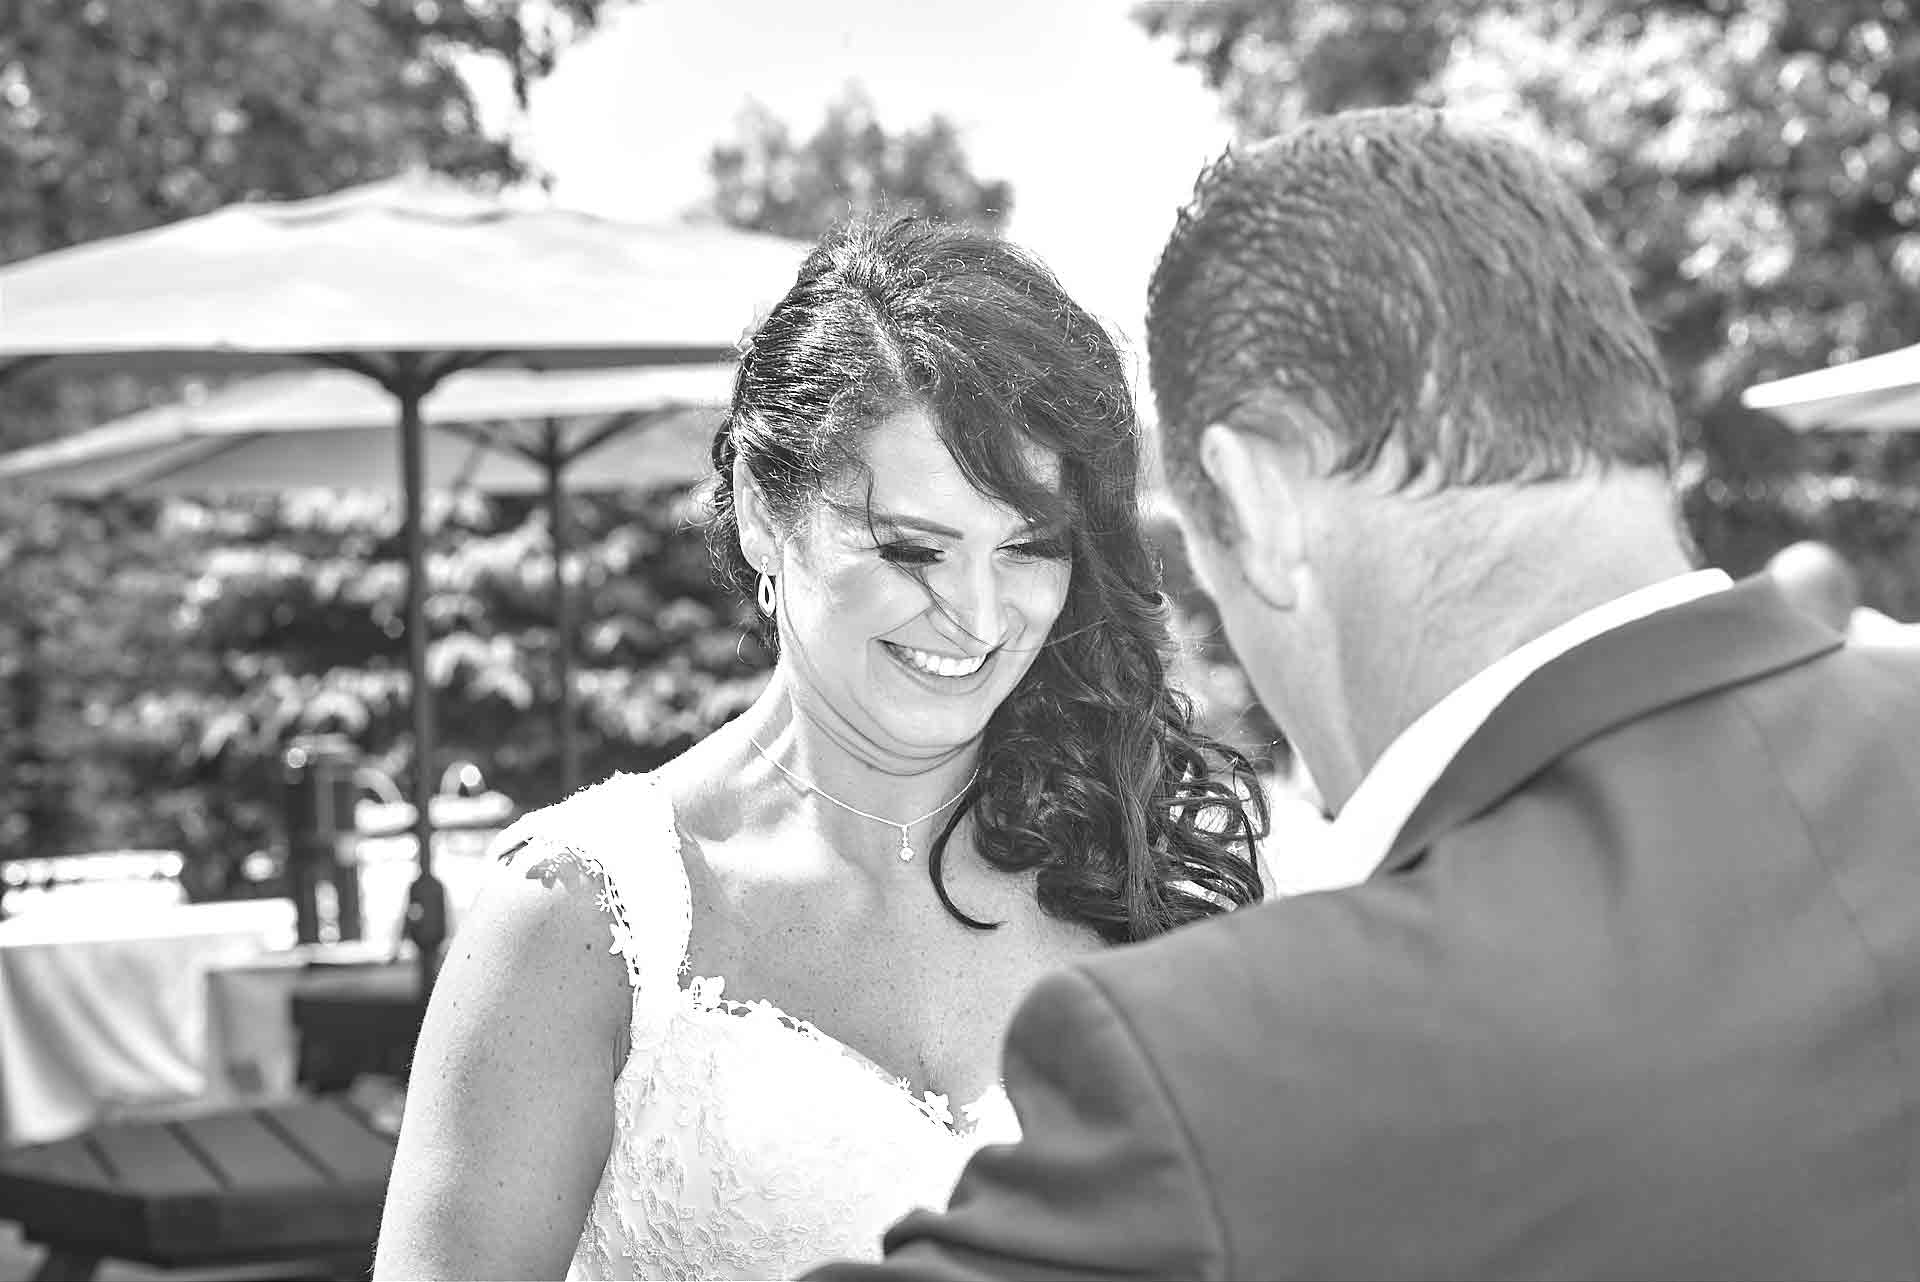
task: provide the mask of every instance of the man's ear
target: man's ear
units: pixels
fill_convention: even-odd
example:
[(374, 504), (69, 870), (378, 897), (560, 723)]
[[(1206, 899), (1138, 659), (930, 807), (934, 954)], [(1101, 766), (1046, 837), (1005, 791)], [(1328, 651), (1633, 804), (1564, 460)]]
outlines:
[(1297, 577), (1306, 560), (1305, 522), (1301, 504), (1306, 462), (1297, 451), (1256, 433), (1215, 423), (1203, 430), (1199, 444), (1200, 464), (1225, 509), (1214, 524), (1225, 531), (1231, 541), (1227, 552), (1254, 593), (1274, 609), (1293, 609), (1299, 593)]
[(781, 572), (778, 557), (779, 540), (772, 516), (764, 497), (743, 456), (736, 454), (733, 465), (733, 501), (741, 551), (748, 563), (761, 573), (777, 575)]

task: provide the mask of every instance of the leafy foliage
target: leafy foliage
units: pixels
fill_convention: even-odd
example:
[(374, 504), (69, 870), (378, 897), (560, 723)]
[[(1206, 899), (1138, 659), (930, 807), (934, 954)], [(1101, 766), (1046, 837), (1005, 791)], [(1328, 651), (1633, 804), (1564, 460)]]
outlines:
[[(71, 505), (0, 496), (0, 858), (121, 843), (176, 844), (192, 853), (235, 857), (271, 827), (271, 760), (280, 736), (329, 708), (360, 708), (368, 746), (386, 752), (395, 730), (397, 575), (390, 511), (324, 529), (276, 512), (133, 500)], [(486, 135), (456, 63), (469, 56), (505, 59), (521, 98), (568, 40), (589, 29), (613, 0), (12, 0), (0, 28), (0, 261), (203, 214), (235, 200), (303, 198), (427, 165), (486, 183), (525, 179), (529, 167), (505, 142)], [(127, 378), (72, 380), (33, 377), (0, 384), (0, 446), (17, 447), (80, 429), (173, 393), (176, 384)]]
[(1920, 27), (1907, 0), (1547, 0), (1157, 0), (1136, 9), (1137, 19), (1207, 79), (1247, 137), (1264, 135), (1306, 114), (1411, 100), (1490, 116), (1540, 142), (1567, 171), (1627, 264), (1642, 308), (1658, 334), (1690, 432), (1695, 479), (1686, 506), (1707, 558), (1742, 573), (1795, 537), (1826, 537), (1862, 566), (1874, 602), (1909, 617), (1920, 612), (1912, 517), (1920, 504), (1916, 438), (1798, 438), (1736, 401), (1749, 383), (1920, 341)]
[(526, 167), (504, 142), (481, 133), (476, 107), (454, 64), (463, 53), (505, 58), (520, 91), (550, 67), (561, 40), (592, 25), (602, 5), (591, 0), (533, 5), (515, 0), (90, 0), (14, 0), (12, 17), (0, 35), (0, 258), (8, 259), (208, 212), (236, 199), (313, 196), (419, 165), (465, 176), (518, 179)]
[(901, 133), (889, 133), (877, 120), (868, 96), (852, 84), (829, 107), (821, 127), (807, 140), (795, 142), (786, 124), (755, 102), (741, 113), (735, 139), (713, 147), (709, 160), (716, 213), (731, 226), (812, 240), (846, 217), (884, 207), (1000, 229), (1011, 212), (1011, 184), (975, 176), (955, 126), (941, 114)]
[[(342, 732), (391, 775), (410, 770), (400, 512), (391, 500), (297, 492), (280, 498), (219, 503), (106, 501), (40, 512), (67, 532), (69, 552), (14, 567), (38, 605), (31, 618), (53, 679), (40, 684), (38, 751), (50, 765), (31, 836), (40, 849), (130, 843), (175, 846), (224, 865), (276, 838), (280, 806), (278, 756), (295, 734)], [(575, 600), (575, 721), (586, 778), (656, 766), (744, 708), (764, 684), (767, 658), (744, 639), (738, 607), (717, 589), (685, 490), (573, 498), (567, 570)], [(529, 806), (560, 797), (551, 543), (543, 514), (531, 501), (439, 497), (430, 513), (429, 668), (440, 725), (436, 769), (461, 758), (483, 763), (488, 783)], [(9, 836), (24, 841), (27, 814), (15, 811)], [(89, 583), (93, 561), (108, 565), (112, 579)], [(211, 885), (231, 877), (226, 866), (201, 870)]]

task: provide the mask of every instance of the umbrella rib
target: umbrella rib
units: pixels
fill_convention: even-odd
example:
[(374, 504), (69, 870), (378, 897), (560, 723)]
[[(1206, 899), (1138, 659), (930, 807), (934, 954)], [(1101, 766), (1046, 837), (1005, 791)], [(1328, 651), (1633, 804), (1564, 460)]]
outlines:
[(48, 355), (31, 355), (18, 358), (0, 365), (0, 384), (29, 371), (54, 358)]
[(472, 483), (474, 477), (484, 460), (488, 447), (486, 441), (454, 432), (467, 441), (471, 448), (464, 462), (457, 471), (450, 488), (451, 492), (458, 493), (465, 491)]
[(506, 354), (502, 349), (476, 350), (434, 354), (410, 351), (396, 351), (388, 354), (394, 358), (394, 373), (384, 372), (377, 361), (364, 354), (338, 351), (312, 353), (307, 358), (319, 364), (343, 369), (367, 378), (391, 390), (397, 378), (416, 379), (423, 394), (454, 373), (486, 364)]
[(481, 425), (462, 422), (431, 423), (432, 430), (459, 438), (474, 447), (476, 455), (490, 449), (501, 449), (516, 453), (522, 452), (521, 447), (515, 442), (501, 434)]
[(630, 432), (643, 431), (679, 412), (682, 407), (673, 407), (650, 411), (631, 411), (612, 416), (575, 447), (562, 455), (562, 464), (569, 466), (617, 438)]
[(1894, 403), (1915, 393), (1917, 385), (1910, 383), (1902, 386), (1859, 392), (1833, 399), (1845, 401), (1833, 418), (1817, 419), (1827, 431), (1840, 429), (1870, 431), (1895, 429), (1859, 427), (1848, 420), (1856, 420), (1886, 404)]
[(315, 352), (307, 358), (320, 365), (342, 369), (366, 378), (378, 384), (384, 385), (386, 381), (373, 361), (357, 354), (342, 352)]
[(514, 453), (524, 452), (516, 443), (482, 425), (455, 422), (430, 424), (432, 431), (459, 439), (472, 448), (457, 473), (451, 487), (455, 493), (466, 489), (481, 466), (489, 450), (499, 449)]
[[(530, 463), (544, 467), (552, 460), (564, 468), (592, 448), (597, 448), (610, 434), (596, 434), (589, 445), (575, 452), (559, 451), (545, 435), (538, 445), (530, 445), (516, 438), (512, 433), (468, 423), (447, 423), (441, 429), (464, 437), (484, 446), (509, 452)], [(583, 415), (539, 415), (540, 421), (548, 423)], [(617, 417), (631, 418), (630, 414)]]
[(506, 354), (500, 349), (445, 353), (438, 367), (423, 365), (422, 374), (429, 386), (437, 385), (443, 379), (455, 373), (485, 365)]
[(257, 432), (224, 436), (218, 439), (204, 437), (188, 443), (179, 455), (170, 457), (145, 471), (137, 471), (128, 478), (124, 478), (111, 487), (116, 490), (134, 489), (157, 484), (190, 467), (202, 465), (254, 442), (265, 434)]
[[(644, 411), (628, 411), (608, 416), (600, 426), (586, 436), (574, 449), (557, 451), (557, 461), (563, 468), (571, 466), (615, 439), (633, 430), (646, 430), (684, 410), (684, 405)], [(503, 435), (489, 435), (488, 442), (493, 446), (510, 450), (532, 464), (546, 465), (548, 457), (544, 441), (540, 446), (528, 445)], [(457, 431), (473, 431), (464, 425), (449, 425), (447, 429)]]

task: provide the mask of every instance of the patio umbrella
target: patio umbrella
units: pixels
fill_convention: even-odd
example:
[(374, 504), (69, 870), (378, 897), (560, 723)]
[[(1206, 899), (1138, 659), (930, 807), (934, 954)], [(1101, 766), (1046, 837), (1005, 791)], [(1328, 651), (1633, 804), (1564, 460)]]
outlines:
[(1742, 393), (1742, 403), (1749, 408), (1768, 412), (1796, 431), (1825, 430), (1901, 431), (1920, 430), (1920, 344), (1750, 387)]
[[(544, 494), (553, 542), (558, 737), (563, 787), (570, 792), (579, 782), (571, 671), (572, 608), (563, 573), (566, 533), (565, 493), (692, 481), (707, 474), (711, 437), (728, 400), (735, 368), (733, 363), (540, 373), (481, 368), (452, 375), (422, 399), (424, 489)], [(392, 399), (369, 380), (340, 370), (305, 370), (264, 375), (171, 405), (137, 413), (87, 432), (0, 457), (0, 482), (46, 492), (93, 495), (135, 490), (175, 493), (277, 492), (301, 487), (399, 492), (392, 446)]]
[(56, 251), (0, 269), (0, 378), (52, 361), (71, 370), (245, 371), (318, 364), (357, 373), (393, 397), (405, 507), (409, 590), (406, 615), (415, 765), (412, 787), (420, 865), (408, 922), (428, 983), (445, 935), (445, 897), (431, 871), (432, 716), (426, 692), (422, 504), (425, 470), (421, 402), (446, 376), (483, 364), (545, 369), (709, 362), (729, 358), (758, 313), (789, 286), (806, 248), (795, 242), (702, 224), (631, 226), (551, 207), (523, 208), (430, 176), (414, 175), (305, 201), (244, 203), (160, 228)]

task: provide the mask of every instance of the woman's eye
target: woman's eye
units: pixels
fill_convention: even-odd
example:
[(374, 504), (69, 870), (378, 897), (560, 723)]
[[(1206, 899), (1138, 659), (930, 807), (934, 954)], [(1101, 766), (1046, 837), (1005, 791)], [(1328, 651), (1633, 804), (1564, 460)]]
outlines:
[(1006, 550), (1022, 559), (1039, 560), (1065, 560), (1070, 555), (1063, 541), (1056, 539), (1048, 538), (1027, 541), (1009, 546)]
[(878, 551), (883, 560), (896, 564), (917, 567), (931, 565), (940, 558), (937, 550), (926, 546), (908, 543), (891, 543), (878, 546)]

